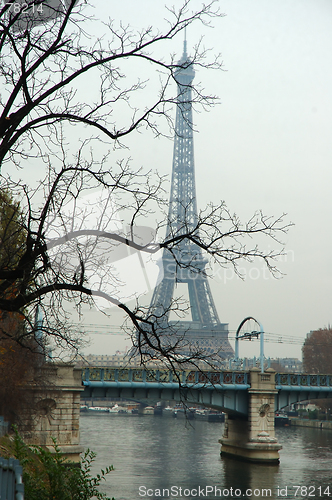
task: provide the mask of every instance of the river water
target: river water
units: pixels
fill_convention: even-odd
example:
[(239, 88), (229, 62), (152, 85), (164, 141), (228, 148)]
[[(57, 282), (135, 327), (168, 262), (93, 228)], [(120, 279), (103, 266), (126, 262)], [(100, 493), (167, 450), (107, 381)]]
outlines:
[(222, 436), (224, 423), (197, 421), (188, 423), (183, 419), (175, 419), (157, 416), (124, 416), (108, 414), (88, 415), (83, 413), (80, 420), (81, 436), (81, 445), (96, 452), (97, 456), (93, 469), (94, 474), (111, 463), (116, 469), (110, 473), (101, 490), (117, 500), (163, 499), (178, 500), (243, 498), (241, 499), (264, 498), (279, 499), (286, 498), (302, 498), (315, 499), (332, 497), (332, 431), (309, 428), (289, 427), (276, 429), (278, 440), (283, 447), (280, 453), (280, 466), (251, 464), (221, 457), (218, 439)]

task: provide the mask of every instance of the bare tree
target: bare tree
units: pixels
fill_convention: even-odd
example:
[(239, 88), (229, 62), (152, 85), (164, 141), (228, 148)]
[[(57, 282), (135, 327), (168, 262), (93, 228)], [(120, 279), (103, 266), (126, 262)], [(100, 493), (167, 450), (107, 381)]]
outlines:
[[(220, 15), (213, 0), (196, 11), (190, 11), (190, 0), (185, 0), (180, 10), (168, 9), (170, 19), (165, 31), (155, 31), (150, 27), (137, 33), (112, 21), (101, 24), (105, 36), (91, 40), (85, 31), (86, 24), (85, 5), (75, 0), (67, 0), (67, 6), (49, 3), (49, 9), (43, 18), (36, 19), (35, 9), (43, 6), (42, 0), (27, 0), (24, 9), (16, 6), (20, 3), (9, 1), (0, 10), (0, 72), (2, 113), (0, 119), (0, 166), (26, 168), (33, 162), (43, 161), (47, 166), (47, 173), (38, 186), (32, 187), (5, 174), (1, 177), (2, 189), (8, 190), (19, 201), (22, 212), (19, 230), (24, 237), (19, 255), (0, 267), (0, 310), (20, 314), (25, 318), (26, 326), (22, 332), (13, 332), (13, 338), (22, 344), (33, 334), (39, 344), (43, 347), (45, 336), (52, 337), (59, 348), (68, 347), (80, 349), (81, 333), (69, 327), (67, 304), (75, 304), (79, 311), (82, 304), (103, 300), (124, 310), (134, 325), (133, 343), (142, 359), (164, 359), (174, 368), (176, 363), (194, 363), (205, 357), (195, 345), (188, 356), (182, 357), (181, 351), (187, 340), (170, 331), (164, 321), (165, 311), (160, 315), (149, 313), (139, 304), (132, 311), (126, 304), (126, 293), (121, 293), (125, 284), (115, 263), (123, 256), (136, 253), (154, 258), (165, 248), (173, 255), (176, 266), (186, 266), (197, 272), (193, 262), (179, 262), (177, 248), (184, 239), (199, 246), (219, 265), (232, 265), (237, 273), (239, 259), (262, 259), (272, 273), (276, 274), (275, 260), (282, 251), (279, 238), (289, 227), (283, 216), (271, 219), (258, 212), (244, 225), (224, 204), (212, 205), (201, 211), (194, 227), (185, 220), (166, 237), (162, 236), (168, 221), (164, 209), (167, 202), (162, 178), (158, 175), (133, 169), (127, 161), (111, 162), (107, 148), (120, 146), (124, 136), (147, 128), (156, 135), (172, 133), (173, 125), (173, 108), (179, 97), (171, 85), (178, 69), (189, 64), (211, 68), (220, 68), (219, 58), (206, 61), (206, 53), (199, 43), (190, 61), (180, 67), (173, 57), (166, 61), (152, 54), (160, 42), (173, 38), (189, 24), (200, 22), (208, 24), (212, 18)], [(158, 71), (161, 86), (149, 92), (148, 102), (142, 105), (137, 97), (149, 83), (140, 78), (126, 86), (122, 64), (137, 60), (150, 65)], [(210, 106), (216, 99), (195, 86), (192, 90), (192, 104)], [(278, 242), (278, 250), (266, 252), (256, 245), (258, 234)], [(80, 96), (80, 82), (89, 76), (99, 82), (88, 95)], [(74, 155), (65, 138), (73, 130), (78, 139)], [(34, 320), (37, 306), (45, 312), (43, 325)], [(145, 225), (153, 218), (162, 221), (150, 231)], [(181, 315), (185, 306), (176, 301), (171, 307)], [(93, 193), (94, 199), (87, 202), (88, 193)]]
[[(115, 172), (93, 162), (89, 164), (78, 158), (76, 164), (64, 166), (59, 172), (51, 167), (46, 177), (37, 188), (33, 190), (8, 178), (1, 178), (7, 189), (20, 198), (21, 216), (21, 231), (26, 237), (20, 258), (7, 263), (0, 271), (0, 310), (22, 313), (31, 327), (21, 334), (20, 340), (38, 330), (54, 337), (59, 346), (68, 345), (77, 349), (80, 343), (80, 335), (69, 329), (65, 303), (75, 304), (79, 310), (83, 303), (104, 302), (121, 308), (129, 317), (136, 328), (132, 340), (139, 353), (147, 359), (166, 359), (171, 363), (191, 361), (205, 357), (197, 347), (193, 347), (189, 356), (182, 356), (181, 352), (188, 342), (185, 338), (180, 338), (165, 322), (166, 310), (157, 316), (155, 312), (148, 313), (139, 303), (133, 311), (125, 303), (131, 298), (137, 298), (122, 289), (127, 285), (116, 265), (117, 261), (138, 252), (149, 259), (160, 257), (162, 249), (167, 249), (174, 257), (175, 266), (187, 266), (194, 272), (198, 272), (194, 262), (177, 262), (176, 248), (185, 240), (189, 240), (209, 254), (218, 265), (233, 265), (236, 272), (239, 259), (263, 259), (273, 274), (277, 272), (274, 262), (280, 251), (266, 253), (257, 247), (254, 237), (259, 234), (275, 240), (289, 228), (282, 218), (273, 219), (264, 217), (260, 212), (244, 225), (221, 204), (200, 214), (194, 229), (182, 225), (180, 234), (174, 233), (163, 239), (160, 233), (164, 233), (165, 222), (150, 231), (143, 223), (151, 213), (157, 212), (162, 222), (167, 220), (167, 216), (161, 214), (166, 203), (163, 191), (163, 179), (144, 175), (139, 171), (134, 172), (129, 165), (120, 164)], [(34, 311), (37, 305), (44, 311), (45, 320), (42, 328), (34, 323)], [(185, 308), (184, 304), (175, 301), (171, 306), (181, 316)], [(40, 190), (44, 191), (43, 206), (40, 206)], [(245, 238), (253, 239), (252, 247), (245, 244)]]
[(319, 374), (330, 374), (332, 370), (332, 364), (331, 360), (332, 350), (332, 329), (330, 328), (325, 328), (314, 331), (309, 334), (306, 339), (302, 349), (304, 370), (308, 373)]
[[(199, 22), (207, 24), (214, 17), (220, 15), (213, 0), (195, 12), (190, 9), (190, 0), (186, 0), (180, 9), (168, 9), (169, 21), (163, 32), (154, 29), (150, 26), (136, 33), (129, 27), (112, 20), (98, 24), (85, 14), (87, 7), (83, 1), (67, 0), (66, 8), (58, 1), (52, 0), (46, 12), (43, 0), (27, 0), (20, 9), (20, 1), (8, 0), (0, 10), (0, 83), (1, 87), (0, 148), (0, 167), (6, 163), (23, 167), (22, 159), (39, 158), (48, 163), (51, 154), (53, 163), (61, 150), (60, 125), (79, 126), (81, 136), (86, 129), (88, 138), (119, 146), (121, 139), (136, 130), (151, 129), (156, 136), (161, 133), (161, 119), (165, 120), (168, 126), (172, 127), (172, 114), (170, 110), (177, 97), (170, 85), (179, 66), (171, 56), (168, 62), (153, 55), (162, 41), (172, 39), (188, 25)], [(198, 44), (191, 59), (192, 64), (214, 68), (222, 66), (217, 58), (210, 62), (206, 62), (206, 51)], [(216, 99), (196, 87), (193, 91), (193, 103), (209, 105)], [(145, 76), (147, 64), (158, 72), (160, 83), (159, 87), (150, 88)], [(131, 62), (141, 62), (140, 74), (132, 81), (124, 74)], [(94, 21), (103, 35), (94, 39), (86, 32)], [(82, 96), (78, 89), (89, 77), (92, 82)], [(150, 93), (145, 93), (145, 103), (141, 105), (140, 92), (147, 87)]]
[[(303, 364), (304, 370), (306, 373), (317, 374), (325, 374), (329, 375), (332, 371), (332, 364), (331, 360), (332, 352), (332, 330), (330, 326), (313, 331), (309, 333), (302, 348)], [(327, 413), (331, 413), (331, 398), (326, 399), (319, 399), (315, 400), (315, 404), (320, 408)]]

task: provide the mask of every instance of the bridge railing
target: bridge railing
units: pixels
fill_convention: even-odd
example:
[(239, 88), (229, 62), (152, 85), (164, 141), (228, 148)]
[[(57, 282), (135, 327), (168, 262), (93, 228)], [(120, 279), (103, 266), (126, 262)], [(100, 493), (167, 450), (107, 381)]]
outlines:
[(93, 367), (82, 369), (82, 379), (83, 383), (97, 382), (106, 383), (138, 383), (151, 384), (155, 383), (162, 384), (180, 384), (188, 386), (200, 385), (211, 386), (225, 385), (248, 386), (250, 382), (250, 373), (241, 371), (206, 371), (180, 370), (175, 373), (169, 370), (133, 368), (94, 367)]
[(332, 375), (312, 374), (305, 374), (283, 373), (276, 373), (276, 386), (283, 386), (315, 388), (332, 388)]
[(7, 459), (0, 457), (0, 499), (9, 500), (24, 500), (24, 487), (22, 477), (22, 467), (19, 463), (19, 460), (11, 458)]
[[(250, 384), (250, 372), (239, 370), (217, 371), (181, 370), (175, 372), (167, 370), (135, 368), (107, 367), (90, 367), (82, 369), (82, 380), (84, 385), (99, 383), (110, 386), (118, 384), (125, 385), (134, 385), (138, 384), (148, 386), (154, 384), (162, 385), (171, 384), (180, 384), (184, 386), (203, 386), (211, 388), (215, 386), (235, 386), (241, 389), (247, 388)], [(326, 390), (332, 390), (332, 375), (291, 373), (276, 373), (275, 378), (276, 388), (301, 388), (301, 390), (309, 389)]]

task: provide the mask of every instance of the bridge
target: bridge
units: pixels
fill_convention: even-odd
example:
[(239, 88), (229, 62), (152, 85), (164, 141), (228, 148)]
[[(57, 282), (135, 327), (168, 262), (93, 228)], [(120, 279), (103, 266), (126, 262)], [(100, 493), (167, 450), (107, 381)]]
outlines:
[(274, 412), (297, 402), (314, 399), (332, 397), (332, 375), (324, 375), (277, 373), (269, 368), (262, 373), (257, 367), (247, 371), (210, 371), (180, 370), (175, 372), (159, 369), (146, 369), (134, 367), (99, 367), (97, 368), (83, 368), (82, 373), (82, 381), (84, 388), (81, 398), (95, 398), (100, 397), (119, 398), (145, 402), (170, 401), (182, 401), (189, 405), (198, 404), (224, 411), (227, 415), (223, 437), (219, 440), (222, 454), (235, 456), (242, 459), (258, 462), (278, 463), (280, 446), (275, 436), (274, 419)]

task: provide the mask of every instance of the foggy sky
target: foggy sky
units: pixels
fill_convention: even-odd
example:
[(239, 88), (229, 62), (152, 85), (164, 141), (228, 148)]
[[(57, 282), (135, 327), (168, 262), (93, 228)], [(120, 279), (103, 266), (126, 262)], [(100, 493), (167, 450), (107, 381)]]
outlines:
[[(198, 208), (203, 208), (207, 203), (225, 200), (231, 212), (236, 212), (244, 222), (257, 210), (276, 216), (287, 213), (285, 220), (293, 222), (294, 226), (284, 238), (286, 255), (279, 264), (284, 276), (281, 280), (274, 280), (258, 262), (244, 268), (247, 280), (241, 281), (231, 271), (214, 267), (210, 284), (221, 322), (229, 323), (232, 336), (244, 317), (253, 316), (263, 324), (267, 340), (264, 353), (269, 356), (301, 356), (301, 344), (309, 331), (327, 326), (332, 323), (331, 249), (332, 245), (331, 219), (332, 153), (331, 141), (332, 129), (332, 2), (328, 0), (220, 0), (219, 7), (226, 16), (213, 20), (211, 29), (199, 24), (187, 30), (188, 54), (203, 35), (205, 46), (222, 55), (224, 71), (211, 72), (197, 69), (194, 83), (200, 82), (208, 94), (219, 96), (219, 102), (212, 110), (195, 113), (195, 163)], [(157, 0), (110, 2), (95, 0), (93, 12), (97, 18), (106, 19), (109, 15), (117, 22), (121, 21), (138, 29), (152, 25), (155, 29), (164, 27), (166, 14), (163, 1)], [(125, 142), (131, 148), (126, 154), (132, 158), (135, 166), (142, 166), (146, 171), (157, 170), (162, 174), (171, 174), (173, 146), (172, 141), (164, 138), (155, 139), (150, 133), (133, 134)], [(86, 353), (111, 354), (130, 345), (124, 336), (93, 334)], [(85, 325), (103, 324), (97, 331), (107, 333), (107, 325), (119, 325), (122, 317), (114, 307), (110, 320), (100, 313), (87, 311), (84, 320)], [(176, 39), (156, 48), (154, 55), (182, 54), (183, 38), (181, 33)], [(259, 344), (246, 342), (240, 345), (240, 355), (259, 355)], [(268, 333), (280, 336), (282, 343), (270, 343)], [(147, 67), (144, 77), (151, 80), (157, 78)], [(171, 5), (180, 6), (182, 1), (172, 0)], [(200, 1), (193, 0), (192, 7), (199, 7)], [(89, 91), (90, 81), (80, 91)], [(136, 69), (133, 65), (128, 71), (134, 74)], [(135, 279), (138, 287), (140, 277), (138, 273)], [(143, 299), (148, 303), (151, 293)]]
[[(205, 45), (222, 54), (224, 72), (196, 72), (195, 82), (200, 81), (208, 93), (218, 95), (221, 103), (212, 110), (195, 114), (195, 162), (198, 206), (202, 208), (210, 201), (225, 200), (229, 208), (246, 221), (256, 209), (261, 209), (268, 215), (288, 214), (286, 219), (296, 224), (284, 239), (287, 256), (279, 263), (284, 276), (281, 280), (272, 279), (258, 262), (246, 268), (247, 279), (243, 282), (234, 276), (230, 270), (214, 269), (214, 277), (210, 283), (221, 321), (229, 323), (231, 332), (235, 330), (243, 318), (249, 315), (260, 320), (266, 332), (281, 335), (283, 343), (266, 342), (265, 351), (268, 356), (301, 356), (301, 342), (310, 330), (325, 327), (332, 322), (331, 261), (331, 196), (332, 68), (331, 64), (332, 44), (331, 24), (332, 6), (331, 1), (315, 0), (224, 0), (219, 3), (225, 17), (213, 21), (214, 29), (187, 30), (188, 52), (203, 34)], [(130, 139), (131, 155), (147, 168), (156, 168), (162, 173), (170, 173), (172, 164), (172, 142), (165, 139), (156, 140), (148, 136)], [(161, 2), (144, 1), (145, 10), (132, 0), (126, 0), (112, 7), (111, 15), (138, 26), (161, 22), (164, 16)], [(93, 343), (87, 352), (105, 353), (105, 346), (122, 349), (129, 343), (120, 338), (103, 335), (92, 335)], [(245, 342), (240, 345), (240, 355), (254, 355), (259, 353), (258, 344)], [(180, 36), (162, 50), (182, 54), (182, 40)], [(95, 12), (102, 8), (99, 1)], [(300, 340), (294, 345), (294, 336)]]

